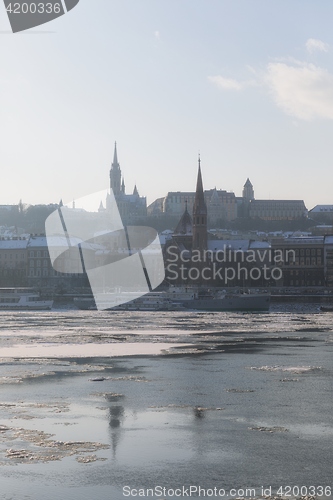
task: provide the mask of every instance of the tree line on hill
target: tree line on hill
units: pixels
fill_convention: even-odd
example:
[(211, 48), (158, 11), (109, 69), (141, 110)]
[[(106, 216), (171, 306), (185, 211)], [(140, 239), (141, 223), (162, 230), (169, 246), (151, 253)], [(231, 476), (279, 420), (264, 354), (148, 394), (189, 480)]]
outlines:
[[(45, 232), (45, 222), (47, 217), (60, 206), (56, 204), (42, 205), (29, 205), (25, 204), (20, 201), (18, 205), (0, 208), (0, 226), (15, 227), (20, 233), (24, 232), (32, 234), (40, 234)], [(299, 230), (304, 231), (313, 226), (319, 223), (324, 223), (327, 221), (314, 221), (306, 217), (296, 220), (269, 221), (260, 219), (242, 218), (238, 218), (232, 221), (226, 221), (222, 219), (214, 221), (214, 228), (245, 231), (250, 230), (267, 231), (294, 231)], [(179, 217), (172, 215), (163, 214), (138, 218), (129, 225), (139, 225), (150, 226), (160, 232), (166, 229), (174, 230), (179, 221)]]
[(14, 227), (19, 232), (24, 232), (32, 234), (39, 234), (45, 232), (45, 221), (50, 214), (57, 208), (57, 205), (28, 205), (24, 204), (20, 201), (19, 205), (15, 205), (8, 207), (4, 207), (0, 209), (0, 226)]

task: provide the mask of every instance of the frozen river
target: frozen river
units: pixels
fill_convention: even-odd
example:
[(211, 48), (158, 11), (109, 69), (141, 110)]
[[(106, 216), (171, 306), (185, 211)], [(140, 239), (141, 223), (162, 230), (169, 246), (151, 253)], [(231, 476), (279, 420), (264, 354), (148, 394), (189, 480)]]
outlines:
[[(277, 307), (267, 314), (177, 312), (156, 313), (130, 312), (92, 312), (61, 310), (44, 313), (0, 313), (0, 449), (1, 499), (120, 500), (136, 493), (152, 498), (185, 498), (199, 487), (212, 497), (241, 496), (242, 490), (249, 496), (262, 496), (262, 488), (275, 490), (287, 486), (304, 487), (302, 492), (321, 494), (320, 487), (331, 487), (333, 451), (332, 395), (333, 391), (333, 313), (319, 313), (317, 306)], [(312, 485), (316, 490), (304, 490)]]

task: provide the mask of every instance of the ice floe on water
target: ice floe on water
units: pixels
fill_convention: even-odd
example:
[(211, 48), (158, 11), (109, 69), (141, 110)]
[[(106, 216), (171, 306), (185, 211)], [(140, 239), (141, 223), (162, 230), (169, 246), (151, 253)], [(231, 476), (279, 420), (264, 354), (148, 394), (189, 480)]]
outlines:
[(274, 432), (288, 432), (288, 429), (284, 427), (280, 427), (278, 426), (270, 427), (258, 426), (256, 427), (250, 427), (247, 429), (251, 430), (265, 432), (273, 433)]
[(114, 343), (110, 342), (105, 344), (94, 343), (84, 344), (59, 344), (57, 345), (44, 343), (40, 344), (27, 345), (23, 344), (10, 347), (1, 347), (1, 354), (2, 358), (24, 358), (28, 357), (41, 358), (62, 358), (79, 357), (83, 358), (100, 357), (130, 356), (147, 355), (158, 355), (180, 344), (174, 344), (158, 342)]
[(234, 388), (228, 388), (224, 391), (231, 393), (249, 393), (256, 392), (252, 389), (248, 389)]
[(95, 442), (75, 441), (59, 441), (53, 439), (53, 434), (45, 433), (44, 431), (14, 427), (0, 426), (0, 444), (11, 442), (11, 448), (0, 448), (0, 465), (9, 464), (48, 462), (62, 459), (69, 456), (75, 456), (77, 461), (81, 463), (88, 463), (98, 460), (106, 460), (102, 457), (100, 458), (90, 453), (109, 448), (109, 445)]
[(287, 372), (295, 374), (299, 374), (318, 371), (322, 370), (322, 367), (314, 366), (282, 366), (276, 365), (274, 366), (273, 366), (250, 367), (251, 370), (255, 370), (269, 372)]

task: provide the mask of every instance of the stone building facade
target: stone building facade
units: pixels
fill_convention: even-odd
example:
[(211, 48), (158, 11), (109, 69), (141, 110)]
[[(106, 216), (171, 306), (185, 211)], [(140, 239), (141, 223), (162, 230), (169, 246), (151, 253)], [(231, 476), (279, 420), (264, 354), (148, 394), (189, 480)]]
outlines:
[(29, 240), (24, 237), (16, 237), (10, 238), (0, 237), (0, 286), (22, 286), (26, 285), (27, 269), (27, 248)]
[(303, 200), (255, 200), (253, 199), (249, 201), (248, 208), (248, 213), (249, 217), (254, 219), (257, 218), (270, 221), (279, 221), (301, 219), (307, 217), (307, 210)]
[(324, 237), (301, 237), (297, 238), (291, 238), (277, 239), (272, 241), (272, 248), (273, 252), (283, 255), (278, 264), (282, 271), (282, 278), (278, 284), (279, 286), (290, 287), (309, 287), (326, 286), (325, 267), (325, 252)]
[[(231, 221), (237, 219), (237, 201), (236, 201), (235, 193), (214, 189), (204, 191), (204, 196), (207, 207), (207, 216), (210, 223), (214, 223), (219, 220)], [(179, 192), (169, 192), (163, 201), (162, 208), (164, 214), (173, 215), (180, 217), (184, 211), (185, 207), (185, 203), (187, 203), (188, 211), (192, 214), (196, 192)]]

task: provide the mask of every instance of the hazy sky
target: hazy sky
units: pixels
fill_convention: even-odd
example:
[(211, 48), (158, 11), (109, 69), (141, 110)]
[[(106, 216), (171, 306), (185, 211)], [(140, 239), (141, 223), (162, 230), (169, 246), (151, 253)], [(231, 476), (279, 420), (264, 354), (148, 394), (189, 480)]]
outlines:
[(333, 0), (116, 0), (82, 0), (74, 10), (52, 22), (24, 33), (12, 34), (2, 1), (0, 7), (0, 162), (1, 166), (0, 203), (46, 203), (70, 200), (108, 187), (108, 177), (115, 139), (127, 192), (131, 192), (136, 181), (140, 195), (146, 195), (149, 203), (171, 191), (195, 189), (198, 151), (201, 153), (204, 187), (226, 189), (240, 195), (247, 176), (253, 182), (256, 198), (303, 199), (309, 209), (319, 203), (333, 203)]

